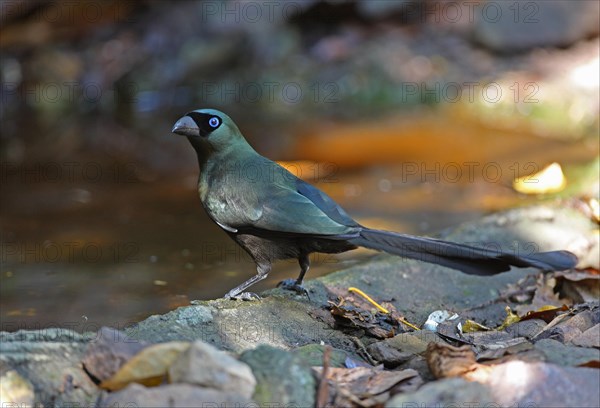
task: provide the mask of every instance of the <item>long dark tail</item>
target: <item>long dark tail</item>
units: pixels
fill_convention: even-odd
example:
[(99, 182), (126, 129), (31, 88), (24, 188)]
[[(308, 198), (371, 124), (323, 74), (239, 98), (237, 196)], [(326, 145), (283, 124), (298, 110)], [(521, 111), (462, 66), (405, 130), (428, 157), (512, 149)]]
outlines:
[(567, 251), (558, 251), (534, 253), (523, 256), (481, 248), (430, 238), (414, 236), (392, 232), (365, 228), (360, 234), (360, 237), (349, 240), (352, 244), (408, 258), (441, 265), (474, 275), (492, 275), (510, 270), (510, 266), (523, 267), (535, 267), (546, 271), (563, 270), (573, 268), (578, 261), (575, 255)]

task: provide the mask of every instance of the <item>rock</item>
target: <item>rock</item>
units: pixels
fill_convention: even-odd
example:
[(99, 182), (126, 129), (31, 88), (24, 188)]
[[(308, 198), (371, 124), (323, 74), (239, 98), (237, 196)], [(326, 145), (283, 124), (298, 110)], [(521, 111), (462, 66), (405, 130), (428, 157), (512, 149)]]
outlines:
[(316, 380), (310, 367), (303, 362), (299, 357), (289, 352), (264, 345), (260, 345), (256, 349), (247, 351), (241, 355), (240, 360), (249, 365), (257, 381), (256, 388), (253, 399), (260, 404), (269, 404), (275, 401), (281, 406), (295, 405), (301, 407), (310, 407), (315, 405)]
[(591, 368), (561, 367), (553, 364), (541, 363), (528, 363), (516, 360), (494, 367), (486, 383), (489, 387), (496, 403), (500, 406), (523, 407), (600, 407), (600, 370)]
[[(309, 344), (292, 350), (293, 354), (298, 356), (305, 364), (312, 366), (323, 366), (323, 354), (326, 346), (317, 344)], [(329, 367), (345, 367), (345, 363), (348, 355), (343, 351), (338, 349), (332, 348), (330, 353), (329, 362)]]
[(383, 363), (386, 368), (394, 368), (410, 360), (415, 355), (408, 352), (403, 352), (399, 350), (385, 341), (379, 341), (368, 346), (367, 350), (374, 359), (379, 363)]
[(596, 308), (593, 310), (585, 310), (577, 314), (565, 322), (560, 325), (568, 325), (576, 327), (582, 332), (584, 332), (596, 324), (600, 323), (600, 309)]
[(195, 341), (201, 340), (218, 348), (238, 353), (255, 347), (259, 344), (267, 344), (275, 347), (287, 349), (301, 345), (318, 343), (323, 340), (335, 348), (346, 350), (355, 357), (354, 347), (348, 347), (346, 334), (334, 329), (326, 323), (316, 320), (310, 314), (316, 305), (280, 296), (264, 297), (260, 302), (237, 302), (221, 299), (203, 302), (199, 305), (179, 308), (163, 315), (155, 315), (126, 330), (127, 336), (152, 342), (161, 342), (177, 340)]
[(34, 392), (33, 385), (5, 363), (0, 363), (0, 395), (2, 399), (2, 406), (4, 407), (15, 406), (13, 407), (23, 406), (28, 407), (33, 406), (34, 400)]
[(46, 406), (58, 406), (78, 403), (87, 406), (97, 399), (100, 391), (83, 369), (81, 362), (87, 343), (92, 337), (87, 335), (82, 335), (71, 330), (53, 328), (36, 331), (20, 331), (13, 333), (2, 332), (0, 344), (0, 362), (7, 364), (21, 377), (27, 380), (33, 385), (35, 393), (35, 404)]
[(395, 367), (406, 362), (414, 356), (424, 354), (430, 342), (443, 342), (436, 333), (426, 330), (422, 330), (416, 332), (399, 334), (393, 337), (370, 345), (367, 349), (373, 358), (382, 363), (387, 367)]
[(592, 348), (588, 348), (565, 345), (555, 340), (549, 339), (543, 339), (536, 342), (534, 347), (545, 355), (547, 361), (556, 364), (566, 366), (575, 366), (585, 364), (594, 361), (600, 361), (600, 350)]
[(180, 382), (198, 385), (219, 390), (225, 392), (234, 392), (248, 399), (252, 397), (257, 382), (249, 366), (234, 358), (229, 354), (201, 341), (196, 341), (184, 352), (178, 357), (169, 369), (169, 377), (171, 382)]
[(509, 360), (514, 358), (519, 359), (537, 359), (537, 361), (543, 361), (543, 354), (533, 351), (534, 347), (533, 344), (523, 337), (514, 337), (505, 342), (485, 345), (482, 345), (476, 348), (478, 361), (487, 360), (496, 360), (501, 358), (504, 360)]
[(579, 328), (569, 325), (557, 325), (549, 328), (543, 331), (535, 337), (535, 340), (550, 339), (558, 341), (561, 343), (568, 343), (574, 338), (582, 334), (582, 332)]
[(187, 384), (170, 384), (157, 387), (147, 388), (138, 384), (132, 384), (122, 390), (104, 396), (98, 403), (99, 407), (165, 407), (195, 407), (201, 405), (207, 407), (248, 407), (253, 405), (251, 400), (243, 396), (231, 391), (226, 392), (213, 389), (200, 387)]
[(406, 363), (401, 366), (402, 369), (412, 369), (418, 372), (421, 378), (426, 382), (431, 381), (436, 379), (429, 369), (429, 366), (427, 362), (425, 357), (419, 356), (415, 356)]
[(473, 406), (540, 407), (600, 407), (600, 370), (589, 368), (562, 367), (545, 363), (529, 363), (516, 360), (490, 368), (487, 376), (483, 375), (475, 382), (469, 382), (461, 378), (444, 379), (426, 384), (414, 393), (397, 395), (386, 403), (386, 407), (457, 406), (467, 406), (467, 402), (474, 403)]
[(581, 334), (572, 339), (571, 343), (576, 346), (600, 348), (600, 324), (596, 324), (596, 325), (590, 328)]
[(484, 348), (495, 345), (504, 346), (512, 340), (515, 340), (515, 337), (503, 331), (493, 330), (488, 331), (480, 331), (468, 333), (463, 333), (462, 337), (468, 344), (472, 344), (479, 348)]
[(413, 393), (403, 394), (397, 395), (386, 402), (385, 406), (390, 408), (403, 407), (447, 407), (452, 406), (461, 407), (468, 401), (472, 402), (476, 401), (477, 406), (495, 406), (495, 400), (486, 386), (475, 382), (470, 382), (460, 378), (452, 378), (435, 381), (424, 385), (417, 391)]
[(596, 33), (600, 24), (599, 15), (600, 10), (598, 1), (582, 1), (557, 0), (553, 1), (511, 2), (492, 2), (476, 8), (473, 32), (473, 36), (478, 42), (491, 49), (504, 52), (519, 51), (540, 47), (566, 46)]
[(506, 327), (505, 331), (513, 337), (523, 337), (527, 339), (531, 339), (543, 329), (547, 324), (546, 322), (540, 319), (531, 319), (529, 320), (524, 320), (513, 324)]
[(124, 333), (114, 329), (106, 327), (102, 327), (97, 333), (96, 338), (91, 341), (88, 346), (82, 362), (87, 372), (99, 381), (103, 381), (113, 376), (123, 364), (149, 344), (149, 343), (129, 338)]
[(571, 313), (577, 313), (571, 317), (567, 314), (559, 315), (541, 331), (535, 336), (535, 340), (548, 339), (546, 338), (557, 340), (563, 343), (569, 343), (575, 338), (581, 335), (582, 333), (600, 322), (600, 310), (597, 306), (597, 303), (587, 303), (579, 305), (573, 307)]

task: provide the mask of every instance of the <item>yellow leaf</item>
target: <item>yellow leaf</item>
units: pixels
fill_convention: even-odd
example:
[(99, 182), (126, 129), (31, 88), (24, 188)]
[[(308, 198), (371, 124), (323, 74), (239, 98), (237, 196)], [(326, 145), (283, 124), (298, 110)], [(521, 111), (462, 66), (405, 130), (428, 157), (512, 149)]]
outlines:
[(462, 326), (462, 332), (465, 333), (483, 331), (487, 331), (491, 330), (490, 328), (469, 319), (468, 318)]
[(503, 322), (496, 330), (502, 330), (511, 325), (520, 321), (521, 319), (517, 314), (513, 313), (509, 306), (506, 306), (505, 310), (507, 314), (507, 315)]
[(554, 162), (539, 172), (530, 175), (517, 178), (513, 182), (513, 188), (520, 193), (529, 194), (542, 194), (555, 193), (563, 190), (566, 185), (566, 180), (559, 163)]
[(600, 204), (597, 198), (591, 198), (588, 202), (589, 205), (591, 210), (593, 220), (598, 223), (600, 223)]
[(131, 383), (138, 383), (147, 386), (156, 386), (161, 384), (166, 377), (169, 367), (181, 353), (185, 351), (190, 347), (190, 343), (186, 342), (168, 342), (150, 346), (144, 349), (134, 356), (128, 361), (110, 378), (102, 382), (99, 387), (113, 391), (121, 389)]

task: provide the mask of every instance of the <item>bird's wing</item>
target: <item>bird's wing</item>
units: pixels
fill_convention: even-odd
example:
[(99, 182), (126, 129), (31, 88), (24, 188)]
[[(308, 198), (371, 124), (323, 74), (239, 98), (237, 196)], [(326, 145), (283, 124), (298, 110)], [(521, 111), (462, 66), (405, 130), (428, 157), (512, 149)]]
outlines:
[(350, 237), (358, 235), (360, 228), (353, 220), (346, 215), (347, 220), (343, 221), (341, 216), (343, 210), (337, 212), (330, 208), (321, 208), (318, 202), (314, 202), (297, 190), (280, 186), (273, 185), (269, 194), (259, 198), (261, 213), (260, 217), (252, 223), (252, 227), (275, 232), (312, 235), (317, 236), (339, 236)]
[(325, 193), (297, 178), (274, 162), (269, 166), (277, 166), (277, 172), (272, 172), (283, 176), (253, 186), (247, 185), (243, 196), (233, 195), (226, 197), (228, 211), (226, 219), (218, 220), (229, 227), (240, 231), (249, 228), (287, 234), (303, 234), (317, 236), (335, 236), (340, 239), (345, 239), (357, 236), (362, 228), (351, 218), (329, 197)]
[(322, 191), (300, 179), (296, 179), (296, 191), (309, 200), (330, 218), (340, 224), (348, 226), (359, 227), (360, 225), (347, 214), (342, 207), (338, 205), (335, 201)]

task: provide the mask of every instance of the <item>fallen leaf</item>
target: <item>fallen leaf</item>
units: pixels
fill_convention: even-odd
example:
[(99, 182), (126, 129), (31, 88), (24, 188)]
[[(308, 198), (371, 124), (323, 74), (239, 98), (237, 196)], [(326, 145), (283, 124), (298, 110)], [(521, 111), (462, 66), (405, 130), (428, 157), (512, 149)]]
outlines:
[(433, 342), (428, 345), (426, 353), (426, 361), (431, 372), (436, 378), (440, 378), (461, 376), (466, 373), (475, 369), (477, 365), (475, 354), (470, 346), (466, 345), (457, 347), (446, 344)]
[(503, 357), (506, 355), (513, 355), (525, 352), (533, 349), (533, 344), (528, 341), (524, 338), (521, 337), (508, 340), (504, 342), (499, 342), (492, 344), (486, 345), (485, 349), (478, 353), (477, 358), (478, 361), (487, 360), (495, 360)]
[(169, 367), (181, 353), (185, 351), (190, 347), (190, 343), (186, 342), (168, 342), (150, 346), (144, 349), (134, 356), (128, 361), (110, 378), (101, 383), (99, 387), (112, 391), (121, 389), (132, 383), (138, 383), (147, 386), (158, 386), (165, 380)]
[(509, 306), (505, 306), (505, 310), (507, 314), (503, 322), (496, 330), (502, 330), (511, 325), (520, 321), (521, 320), (519, 316), (513, 312)]
[(392, 319), (390, 315), (377, 312), (373, 313), (367, 310), (361, 309), (353, 305), (349, 304), (342, 298), (336, 303), (330, 301), (330, 311), (335, 320), (338, 325), (352, 328), (365, 330), (367, 334), (377, 338), (386, 338), (393, 337), (397, 332), (402, 330), (398, 326), (398, 322)]
[(518, 178), (513, 181), (513, 188), (520, 193), (529, 194), (546, 194), (560, 192), (566, 187), (566, 179), (560, 165), (556, 162), (549, 165), (540, 171), (536, 173)]
[(561, 280), (560, 290), (563, 295), (571, 299), (576, 303), (581, 303), (597, 301), (600, 297), (600, 275), (592, 273), (577, 271), (572, 272), (557, 272), (556, 277)]
[(525, 316), (521, 317), (521, 321), (533, 319), (539, 319), (543, 320), (547, 323), (549, 323), (559, 314), (557, 313), (568, 311), (569, 309), (567, 305), (562, 305), (561, 307), (545, 306), (541, 308), (536, 311), (528, 312)]
[[(416, 379), (422, 382), (417, 371), (410, 369), (398, 371), (384, 371), (379, 367), (373, 368), (357, 367), (352, 369), (340, 368), (329, 368), (327, 378), (333, 386), (335, 390), (334, 402), (329, 406), (352, 406), (369, 407), (382, 406), (384, 402), (390, 398), (390, 391), (405, 381)], [(320, 369), (315, 370), (322, 375), (323, 371)]]
[(462, 331), (464, 333), (468, 333), (482, 331), (487, 331), (491, 330), (490, 328), (483, 325), (472, 320), (468, 319), (467, 319), (464, 324), (461, 325)]

